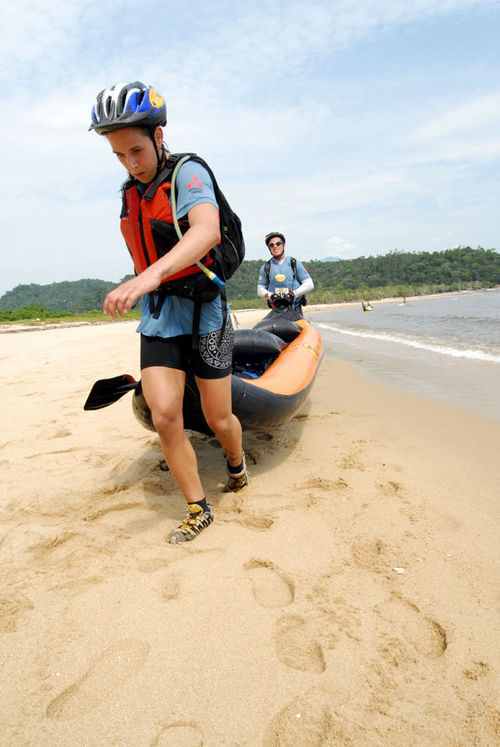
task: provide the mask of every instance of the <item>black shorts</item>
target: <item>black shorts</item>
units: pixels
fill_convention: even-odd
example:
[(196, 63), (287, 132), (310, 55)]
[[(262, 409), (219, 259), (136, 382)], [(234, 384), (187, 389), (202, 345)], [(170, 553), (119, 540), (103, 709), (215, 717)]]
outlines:
[(192, 334), (182, 335), (170, 338), (152, 337), (141, 334), (141, 370), (148, 367), (159, 366), (185, 371), (204, 379), (217, 379), (227, 377), (231, 372), (232, 366), (233, 330), (229, 321), (220, 340), (220, 330), (206, 334), (200, 335), (198, 350), (193, 350)]

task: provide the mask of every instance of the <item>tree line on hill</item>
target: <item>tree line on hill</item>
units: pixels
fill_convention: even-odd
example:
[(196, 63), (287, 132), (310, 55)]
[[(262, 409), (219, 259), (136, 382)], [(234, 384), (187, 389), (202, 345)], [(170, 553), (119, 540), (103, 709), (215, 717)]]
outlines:
[[(383, 255), (330, 262), (315, 260), (304, 262), (315, 283), (315, 290), (308, 299), (314, 303), (330, 303), (365, 299), (495, 287), (500, 285), (500, 254), (492, 249), (460, 247), (440, 252), (422, 252), (416, 253), (396, 251)], [(66, 314), (75, 315), (101, 310), (106, 294), (118, 284), (97, 279), (83, 279), (75, 282), (68, 281), (42, 285), (35, 284), (19, 285), (0, 298), (0, 321)], [(234, 308), (265, 305), (264, 301), (257, 298), (256, 288), (259, 270), (265, 260), (245, 260), (228, 283), (227, 294)], [(30, 310), (30, 316), (22, 316), (27, 306)]]
[[(315, 289), (309, 298), (312, 303), (332, 303), (342, 301), (358, 300), (369, 297), (376, 298), (405, 295), (419, 295), (432, 292), (456, 291), (471, 288), (490, 288), (500, 284), (500, 254), (494, 250), (486, 250), (482, 248), (459, 247), (454, 249), (438, 252), (425, 252), (415, 253), (394, 251), (389, 254), (329, 262), (314, 260), (303, 262), (314, 281)], [(232, 301), (243, 301), (255, 298), (258, 274), (262, 261), (245, 261), (228, 283), (228, 295)]]
[(24, 307), (30, 307), (48, 310), (58, 314), (81, 314), (98, 309), (102, 309), (103, 302), (108, 292), (118, 284), (97, 279), (84, 279), (76, 281), (67, 281), (41, 285), (35, 283), (18, 285), (14, 289), (7, 292), (0, 298), (0, 312), (19, 310)]

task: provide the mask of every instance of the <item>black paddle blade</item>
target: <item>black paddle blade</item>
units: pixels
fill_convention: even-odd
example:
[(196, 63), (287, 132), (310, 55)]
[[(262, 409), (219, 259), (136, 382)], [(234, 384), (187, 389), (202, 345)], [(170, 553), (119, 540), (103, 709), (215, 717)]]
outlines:
[(84, 405), (84, 410), (96, 410), (110, 405), (125, 395), (128, 391), (133, 390), (138, 386), (138, 382), (130, 375), (121, 375), (107, 379), (97, 380), (93, 386)]

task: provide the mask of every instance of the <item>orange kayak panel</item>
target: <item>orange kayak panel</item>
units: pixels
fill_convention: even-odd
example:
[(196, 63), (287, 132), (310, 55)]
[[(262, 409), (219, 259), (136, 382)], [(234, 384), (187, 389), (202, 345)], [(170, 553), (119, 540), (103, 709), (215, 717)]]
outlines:
[(247, 381), (250, 385), (267, 390), (274, 393), (284, 395), (293, 395), (300, 392), (308, 386), (314, 378), (315, 374), (323, 355), (323, 343), (321, 337), (310, 321), (301, 319), (295, 322), (303, 328), (296, 339), (292, 341), (269, 368), (257, 379)]

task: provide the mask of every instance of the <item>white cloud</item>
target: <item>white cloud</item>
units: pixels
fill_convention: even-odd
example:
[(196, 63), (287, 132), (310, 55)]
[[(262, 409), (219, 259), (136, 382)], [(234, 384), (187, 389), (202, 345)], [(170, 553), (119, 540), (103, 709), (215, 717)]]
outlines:
[(481, 140), (485, 131), (489, 134), (492, 127), (496, 127), (497, 141), (498, 139), (498, 128), (500, 124), (500, 92), (495, 91), (467, 98), (458, 102), (449, 102), (445, 111), (433, 117), (426, 123), (417, 129), (412, 138), (417, 142), (426, 142), (465, 134), (469, 135), (474, 134), (477, 140)]

